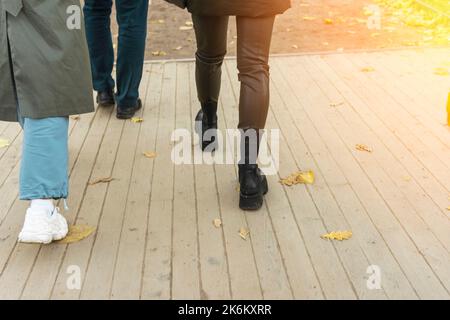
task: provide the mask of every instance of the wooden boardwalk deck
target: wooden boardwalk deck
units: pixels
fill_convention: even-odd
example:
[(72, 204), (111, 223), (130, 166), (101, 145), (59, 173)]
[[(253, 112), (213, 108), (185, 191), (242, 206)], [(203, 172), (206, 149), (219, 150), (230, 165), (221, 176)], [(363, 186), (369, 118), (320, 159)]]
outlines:
[[(98, 227), (96, 233), (83, 241), (71, 245), (54, 244), (46, 246), (18, 244), (16, 240), (28, 204), (17, 200), (18, 176), (22, 137), (17, 124), (0, 123), (0, 137), (10, 140), (10, 147), (0, 149), (0, 298), (7, 299), (111, 299), (400, 299), (450, 299), (450, 281), (450, 129), (446, 125), (445, 103), (450, 86), (450, 78), (433, 74), (433, 70), (450, 57), (450, 49), (277, 57), (272, 58), (272, 99), (268, 128), (281, 128), (279, 176), (269, 176), (270, 190), (262, 210), (246, 214), (237, 208), (236, 169), (229, 165), (173, 165), (170, 156), (172, 146), (169, 137), (175, 128), (190, 128), (198, 106), (196, 99), (193, 62), (147, 63), (141, 90), (144, 103), (142, 124), (116, 120), (111, 110), (101, 109), (70, 123), (70, 210), (67, 214), (70, 223), (87, 224)], [(234, 128), (237, 123), (238, 85), (234, 59), (225, 63), (220, 108), (220, 123), (223, 128)], [(317, 180), (315, 185), (284, 187), (277, 180), (299, 169), (313, 169)], [(366, 269), (371, 265), (380, 266), (382, 289), (368, 290)], [(350, 241), (332, 242), (319, 238), (326, 232), (351, 229), (353, 236)], [(71, 290), (66, 286), (71, 265), (81, 269), (82, 290)], [(116, 179), (109, 184), (87, 185), (93, 179), (112, 176)], [(246, 242), (237, 233), (241, 227), (249, 227), (251, 234)], [(365, 144), (373, 149), (372, 153), (356, 151), (355, 144)], [(155, 160), (142, 156), (143, 151), (157, 151)], [(224, 227), (216, 229), (211, 222), (221, 217)], [(361, 67), (374, 67), (374, 72), (361, 72)]]

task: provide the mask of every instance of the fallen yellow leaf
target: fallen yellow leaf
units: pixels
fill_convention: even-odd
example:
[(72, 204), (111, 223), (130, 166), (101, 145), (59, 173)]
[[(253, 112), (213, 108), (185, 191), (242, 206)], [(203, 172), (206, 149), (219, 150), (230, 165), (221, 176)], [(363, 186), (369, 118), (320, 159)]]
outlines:
[(56, 243), (63, 244), (69, 244), (81, 241), (89, 236), (94, 232), (96, 228), (86, 225), (71, 225), (73, 226), (69, 226), (69, 231), (67, 235), (64, 239), (57, 241), (56, 242)]
[(112, 178), (113, 177), (106, 177), (104, 178), (100, 178), (88, 183), (90, 185), (94, 185), (102, 183), (108, 183), (116, 179)]
[(241, 229), (240, 227), (239, 233), (240, 237), (244, 240), (247, 240), (248, 236), (249, 236), (250, 232), (247, 228), (243, 227)]
[(222, 226), (222, 222), (221, 219), (218, 218), (213, 220), (213, 224), (216, 228), (220, 228)]
[(336, 240), (341, 241), (350, 239), (352, 236), (352, 232), (350, 231), (339, 231), (335, 232), (332, 232), (321, 236), (321, 238), (326, 239), (332, 240)]
[(131, 118), (131, 121), (134, 123), (141, 123), (145, 120), (142, 118), (138, 117), (135, 117)]
[(152, 152), (146, 151), (148, 152), (144, 152), (143, 155), (148, 158), (152, 159), (156, 157), (157, 156), (156, 152)]
[(313, 172), (311, 171), (302, 172), (304, 171), (298, 171), (285, 178), (282, 178), (280, 181), (281, 184), (288, 186), (290, 186), (298, 184), (313, 184), (315, 180), (315, 176)]
[(4, 139), (1, 139), (0, 137), (0, 148), (2, 148), (6, 147), (10, 145), (8, 140)]
[(370, 72), (374, 72), (375, 70), (375, 68), (371, 67), (365, 67), (360, 69), (362, 70), (360, 71), (368, 73)]
[(446, 68), (439, 67), (434, 70), (434, 74), (441, 76), (449, 76), (450, 74), (449, 70)]
[(371, 153), (374, 151), (369, 147), (365, 145), (361, 144), (357, 144), (356, 147), (357, 150), (362, 151), (368, 152)]
[(165, 56), (168, 54), (164, 51), (155, 51), (151, 52), (153, 56)]
[(325, 18), (327, 19), (324, 19), (324, 23), (328, 25), (330, 25), (334, 23), (333, 19), (329, 18)]

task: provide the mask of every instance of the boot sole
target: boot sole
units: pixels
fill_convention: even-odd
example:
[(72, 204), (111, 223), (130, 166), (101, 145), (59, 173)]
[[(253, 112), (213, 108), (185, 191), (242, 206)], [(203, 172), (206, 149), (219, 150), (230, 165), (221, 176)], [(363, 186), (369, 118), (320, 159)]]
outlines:
[(263, 194), (247, 195), (241, 193), (240, 196), (239, 207), (243, 210), (250, 211), (254, 211), (258, 210), (262, 207), (264, 200)]

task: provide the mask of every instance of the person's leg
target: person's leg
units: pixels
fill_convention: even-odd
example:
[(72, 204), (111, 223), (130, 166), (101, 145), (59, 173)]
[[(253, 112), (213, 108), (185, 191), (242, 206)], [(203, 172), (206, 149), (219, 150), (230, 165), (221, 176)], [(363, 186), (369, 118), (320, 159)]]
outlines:
[(19, 196), (21, 200), (31, 200), (31, 204), (26, 214), (23, 228), (19, 235), (19, 242), (48, 243), (54, 240), (59, 240), (66, 236), (68, 231), (67, 222), (54, 206), (53, 199), (66, 199), (68, 194), (68, 117), (56, 117), (40, 119), (23, 118), (19, 112), (19, 118), (23, 126), (24, 133), (22, 159), (21, 166), (19, 184), (20, 191)]
[(112, 77), (112, 73), (114, 62), (114, 54), (113, 45), (110, 27), (111, 22), (110, 17), (112, 9), (112, 0), (85, 0), (84, 11), (86, 34), (90, 57), (94, 89), (99, 93), (104, 92), (110, 93), (113, 92), (115, 84)]
[[(213, 143), (215, 140), (213, 131), (217, 129), (217, 106), (220, 92), (222, 68), (223, 61), (226, 54), (227, 44), (228, 17), (213, 17), (192, 15), (197, 42), (196, 63), (196, 81), (198, 96), (201, 105), (201, 109), (196, 118), (196, 122), (202, 125), (197, 125), (197, 130), (200, 136), (201, 144), (203, 150), (214, 150), (215, 146)], [(211, 137), (206, 139), (206, 132), (211, 131), (207, 134)]]
[(140, 104), (139, 97), (139, 88), (142, 77), (146, 43), (147, 29), (148, 0), (116, 0), (117, 19), (119, 27), (117, 70), (117, 95), (116, 97), (118, 109), (118, 117), (128, 118), (134, 115), (137, 105)]
[(254, 18), (240, 17), (237, 18), (237, 33), (238, 37), (237, 50), (237, 62), (241, 86), (239, 108), (239, 129), (264, 129), (268, 111), (270, 94), (269, 89), (269, 67), (268, 62), (273, 28), (275, 17), (271, 17)]
[(237, 61), (241, 85), (239, 107), (239, 123), (238, 127), (241, 131), (241, 158), (239, 162), (240, 197), (240, 207), (245, 210), (257, 210), (262, 206), (264, 194), (268, 192), (267, 180), (262, 174), (257, 165), (261, 130), (264, 129), (268, 111), (270, 94), (269, 93), (269, 68), (268, 61), (274, 21), (274, 17), (251, 18), (243, 17), (237, 17), (237, 32), (238, 36)]
[(20, 175), (20, 200), (47, 199), (65, 199), (68, 195), (68, 123), (69, 121), (67, 117), (50, 117), (52, 118), (36, 119), (25, 118), (23, 127), (24, 133), (22, 161)]
[(192, 15), (194, 25), (197, 45), (196, 60), (196, 79), (198, 96), (199, 100), (202, 104), (210, 102), (218, 103), (221, 81), (221, 69), (227, 50), (227, 43), (228, 17), (216, 17), (200, 16)]

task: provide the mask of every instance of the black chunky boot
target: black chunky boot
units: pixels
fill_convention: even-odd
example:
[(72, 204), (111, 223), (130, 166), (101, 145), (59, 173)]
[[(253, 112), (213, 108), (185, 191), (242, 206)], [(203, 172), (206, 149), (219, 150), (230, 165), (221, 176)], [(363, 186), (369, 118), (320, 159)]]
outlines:
[(198, 113), (195, 119), (195, 130), (199, 136), (201, 149), (204, 151), (206, 150), (211, 152), (215, 150), (217, 146), (217, 102), (210, 102), (202, 104), (201, 109)]
[[(254, 139), (249, 139), (257, 141), (250, 141), (244, 137), (246, 136), (241, 137), (241, 160), (238, 166), (239, 168), (240, 195), (239, 206), (242, 210), (257, 210), (261, 208), (263, 204), (264, 195), (268, 193), (268, 185), (266, 177), (264, 176), (256, 163), (256, 161), (259, 151), (259, 143), (260, 137), (254, 134)], [(257, 153), (252, 155), (251, 153)]]

